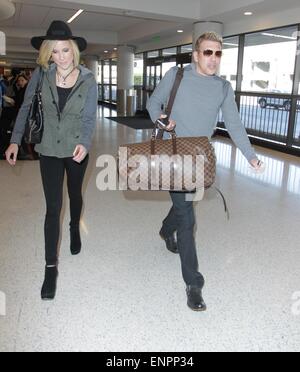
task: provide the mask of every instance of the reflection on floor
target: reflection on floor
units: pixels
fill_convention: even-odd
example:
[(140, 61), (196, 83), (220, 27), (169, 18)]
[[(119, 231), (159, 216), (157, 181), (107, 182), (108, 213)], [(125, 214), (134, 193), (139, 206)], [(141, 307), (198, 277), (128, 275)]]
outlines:
[(62, 217), (63, 221), (57, 298), (53, 303), (42, 303), (39, 294), (43, 276), (43, 220), (45, 211), (38, 162), (20, 162), (12, 169), (4, 161), (0, 162), (0, 195), (2, 215), (0, 221), (0, 351), (236, 351), (299, 351), (300, 318), (299, 233), (300, 211), (300, 162), (298, 158), (259, 148), (257, 152), (267, 167), (265, 174), (257, 175), (253, 173), (239, 151), (234, 148), (229, 140), (217, 137), (215, 144), (218, 160), (218, 185), (226, 195), (232, 217), (228, 222), (222, 210), (221, 200), (213, 190), (208, 191), (203, 201), (195, 205), (197, 224), (196, 235), (200, 268), (206, 279), (204, 295), (209, 310), (202, 314), (193, 313), (186, 306), (185, 288), (181, 276), (179, 258), (166, 250), (158, 235), (161, 224), (171, 205), (168, 194), (155, 192), (100, 192), (95, 185), (99, 170), (95, 165), (100, 154), (116, 154), (120, 144), (149, 140), (151, 131), (136, 131), (104, 118), (117, 115), (115, 111), (101, 107), (86, 180), (84, 187), (85, 207), (82, 222), (82, 237), (84, 248), (80, 256), (72, 257), (69, 252), (67, 192)]
[(285, 156), (281, 154), (276, 157), (272, 156), (266, 151), (258, 151), (259, 157), (266, 165), (266, 171), (262, 174), (257, 174), (250, 169), (246, 160), (240, 151), (233, 148), (231, 144), (216, 142), (215, 147), (219, 166), (232, 172), (243, 176), (262, 184), (271, 186), (281, 190), (281, 192), (289, 192), (300, 195), (300, 168), (298, 159), (292, 161), (292, 157), (286, 157), (287, 161), (284, 160)]

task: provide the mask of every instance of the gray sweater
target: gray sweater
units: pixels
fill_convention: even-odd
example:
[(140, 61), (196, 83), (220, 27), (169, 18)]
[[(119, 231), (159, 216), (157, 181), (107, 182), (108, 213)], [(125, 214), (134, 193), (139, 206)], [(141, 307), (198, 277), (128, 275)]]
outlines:
[[(235, 100), (233, 88), (229, 82), (217, 76), (208, 77), (201, 75), (197, 72), (195, 64), (191, 64), (186, 67), (184, 72), (184, 76), (177, 94), (170, 119), (174, 120), (177, 125), (176, 130), (178, 137), (191, 137), (204, 136), (210, 138), (214, 132), (219, 111), (222, 110), (226, 127), (231, 137), (235, 144), (242, 152), (249, 162), (257, 157), (251, 144), (244, 126), (241, 121)], [(149, 100), (147, 106), (149, 112), (153, 123), (164, 113), (161, 107), (167, 103), (178, 70), (175, 66), (167, 73), (158, 86)]]

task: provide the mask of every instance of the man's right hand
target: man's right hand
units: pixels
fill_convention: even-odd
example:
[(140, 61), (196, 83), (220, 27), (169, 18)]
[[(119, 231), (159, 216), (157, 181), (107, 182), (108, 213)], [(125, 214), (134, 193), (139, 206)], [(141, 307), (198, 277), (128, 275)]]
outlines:
[[(166, 131), (171, 132), (175, 129), (176, 125), (176, 122), (173, 120), (169, 120), (169, 124), (165, 129)], [(160, 119), (164, 119), (168, 116), (166, 115), (161, 115)]]
[(16, 165), (17, 157), (19, 150), (19, 146), (16, 144), (11, 144), (8, 148), (5, 153), (7, 162), (12, 166), (14, 166)]

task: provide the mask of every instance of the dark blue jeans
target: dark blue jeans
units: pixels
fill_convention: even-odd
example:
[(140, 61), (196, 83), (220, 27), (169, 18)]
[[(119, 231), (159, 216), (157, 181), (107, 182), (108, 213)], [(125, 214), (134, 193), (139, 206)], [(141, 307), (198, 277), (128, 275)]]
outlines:
[(195, 218), (193, 202), (186, 201), (186, 193), (181, 193), (171, 192), (170, 194), (173, 202), (173, 206), (170, 211), (166, 219), (164, 220), (162, 232), (165, 237), (168, 237), (177, 232), (177, 242), (181, 261), (183, 278), (186, 284), (203, 288), (204, 284), (204, 278), (199, 271), (198, 261), (194, 236)]
[(70, 200), (70, 214), (71, 218), (70, 227), (77, 228), (79, 226), (83, 203), (82, 194), (82, 188), (84, 177), (87, 168), (89, 156), (88, 155), (81, 164), (76, 163), (72, 158), (67, 158), (61, 159), (53, 157), (41, 156), (40, 161), (40, 167), (47, 207), (44, 230), (45, 234), (45, 245), (46, 265), (56, 265), (58, 260), (58, 246), (60, 231), (60, 217), (63, 200), (63, 187), (65, 172), (67, 175), (67, 180), (68, 192)]

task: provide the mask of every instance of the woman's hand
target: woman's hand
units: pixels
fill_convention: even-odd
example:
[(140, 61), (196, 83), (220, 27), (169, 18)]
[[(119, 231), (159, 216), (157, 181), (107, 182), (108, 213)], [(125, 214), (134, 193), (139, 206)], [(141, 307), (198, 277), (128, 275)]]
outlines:
[(82, 145), (77, 145), (73, 154), (73, 160), (78, 163), (81, 163), (86, 157), (88, 153), (87, 149)]
[(14, 166), (16, 165), (17, 157), (19, 150), (19, 146), (16, 144), (11, 144), (8, 148), (5, 153), (7, 162), (12, 166)]

